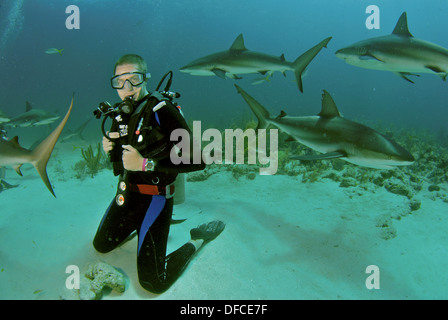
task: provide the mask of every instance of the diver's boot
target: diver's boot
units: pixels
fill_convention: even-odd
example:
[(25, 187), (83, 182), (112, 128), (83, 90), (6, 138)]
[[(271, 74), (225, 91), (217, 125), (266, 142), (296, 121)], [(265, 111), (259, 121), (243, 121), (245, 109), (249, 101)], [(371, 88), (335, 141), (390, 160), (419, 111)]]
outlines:
[(197, 227), (190, 230), (191, 240), (204, 240), (204, 242), (208, 242), (215, 239), (224, 229), (225, 227), (225, 223), (221, 221), (217, 220), (210, 222), (207, 224), (203, 224)]

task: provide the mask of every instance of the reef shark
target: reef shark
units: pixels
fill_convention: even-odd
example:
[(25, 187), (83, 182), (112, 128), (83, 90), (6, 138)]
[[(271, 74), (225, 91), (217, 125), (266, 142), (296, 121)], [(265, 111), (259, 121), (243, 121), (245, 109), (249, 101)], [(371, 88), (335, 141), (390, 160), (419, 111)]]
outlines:
[(392, 169), (398, 166), (410, 165), (414, 162), (414, 158), (409, 152), (392, 140), (371, 128), (344, 118), (340, 114), (337, 107), (329, 93), (324, 90), (322, 97), (322, 110), (317, 116), (295, 117), (288, 116), (282, 111), (278, 117), (272, 118), (267, 110), (258, 102), (241, 88), (235, 84), (237, 90), (243, 97), (258, 119), (258, 128), (265, 129), (271, 124), (288, 134), (295, 140), (314, 150), (324, 154), (308, 156), (294, 155), (289, 158), (299, 160), (318, 160), (339, 158), (354, 164), (367, 167), (381, 169)]
[(24, 163), (31, 163), (36, 169), (44, 183), (50, 192), (56, 197), (48, 177), (46, 170), (46, 166), (56, 143), (70, 115), (73, 105), (73, 97), (70, 106), (64, 118), (48, 137), (43, 141), (33, 150), (30, 150), (20, 147), (17, 136), (8, 141), (0, 138), (0, 167), (7, 166), (12, 166), (21, 177), (22, 175), (20, 168)]
[(27, 127), (43, 125), (51, 124), (60, 118), (60, 116), (43, 110), (37, 109), (33, 109), (28, 101), (26, 103), (26, 111), (18, 116), (11, 118), (10, 121), (4, 124), (13, 127)]
[(313, 59), (320, 51), (324, 46), (325, 48), (332, 37), (328, 37), (301, 55), (293, 62), (287, 62), (283, 54), (279, 57), (262, 53), (251, 51), (245, 47), (243, 36), (241, 33), (233, 43), (230, 49), (200, 58), (180, 68), (180, 71), (199, 76), (211, 76), (215, 75), (224, 79), (227, 77), (234, 79), (240, 79), (239, 74), (259, 73), (263, 75), (267, 73), (271, 75), (277, 70), (285, 75), (285, 72), (290, 70), (294, 72), (298, 86), (300, 91), (303, 92), (302, 73)]
[(433, 43), (415, 38), (409, 31), (407, 21), (407, 15), (404, 11), (398, 21), (391, 35), (372, 38), (355, 43), (352, 45), (339, 50), (335, 53), (337, 57), (343, 59), (346, 63), (360, 67), (370, 69), (389, 71), (393, 72), (410, 82), (413, 83), (407, 76), (412, 75), (418, 76), (417, 73), (431, 73), (439, 75), (445, 82), (448, 70), (448, 50), (440, 46)]

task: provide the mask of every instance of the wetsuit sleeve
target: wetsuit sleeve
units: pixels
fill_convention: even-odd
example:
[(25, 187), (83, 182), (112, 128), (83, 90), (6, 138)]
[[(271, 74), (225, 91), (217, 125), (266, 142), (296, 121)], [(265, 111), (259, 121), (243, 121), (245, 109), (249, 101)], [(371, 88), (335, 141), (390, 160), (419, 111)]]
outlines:
[[(169, 137), (174, 130), (178, 129), (182, 129), (186, 130), (189, 134), (190, 144), (191, 149), (193, 145), (193, 135), (184, 118), (176, 107), (171, 104), (172, 103), (167, 102), (166, 105), (157, 111), (162, 131)], [(176, 164), (178, 165), (172, 163), (170, 158), (163, 159), (157, 163), (156, 170), (164, 171), (168, 173), (183, 173), (197, 171), (205, 169), (205, 164), (202, 159), (202, 153), (201, 151), (200, 163), (193, 163), (193, 153), (191, 150), (190, 155), (190, 159), (186, 163)]]

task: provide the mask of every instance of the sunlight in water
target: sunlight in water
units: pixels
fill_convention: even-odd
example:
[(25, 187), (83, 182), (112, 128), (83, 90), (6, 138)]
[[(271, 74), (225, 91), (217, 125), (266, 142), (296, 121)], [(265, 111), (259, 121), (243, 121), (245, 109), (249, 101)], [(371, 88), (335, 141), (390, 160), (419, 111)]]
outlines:
[(0, 39), (0, 52), (2, 53), (6, 48), (8, 41), (13, 34), (13, 32), (15, 36), (19, 33), (23, 26), (23, 21), (22, 8), (24, 0), (15, 0), (11, 2), (10, 9), (5, 21), (2, 24), (2, 29), (5, 31), (1, 34)]

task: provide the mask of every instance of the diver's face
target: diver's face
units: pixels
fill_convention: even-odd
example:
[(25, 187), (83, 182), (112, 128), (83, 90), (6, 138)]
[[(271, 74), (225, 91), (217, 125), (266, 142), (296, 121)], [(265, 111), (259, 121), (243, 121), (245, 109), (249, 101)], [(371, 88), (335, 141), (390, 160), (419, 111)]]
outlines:
[[(121, 99), (123, 100), (127, 97), (131, 96), (134, 101), (138, 101), (148, 94), (146, 87), (146, 81), (139, 85), (133, 86), (129, 81), (125, 81), (123, 88), (116, 90)], [(137, 65), (133, 64), (125, 64), (116, 66), (115, 75), (120, 75), (128, 73), (137, 72), (142, 72)], [(130, 77), (133, 75), (122, 76), (125, 77)]]

